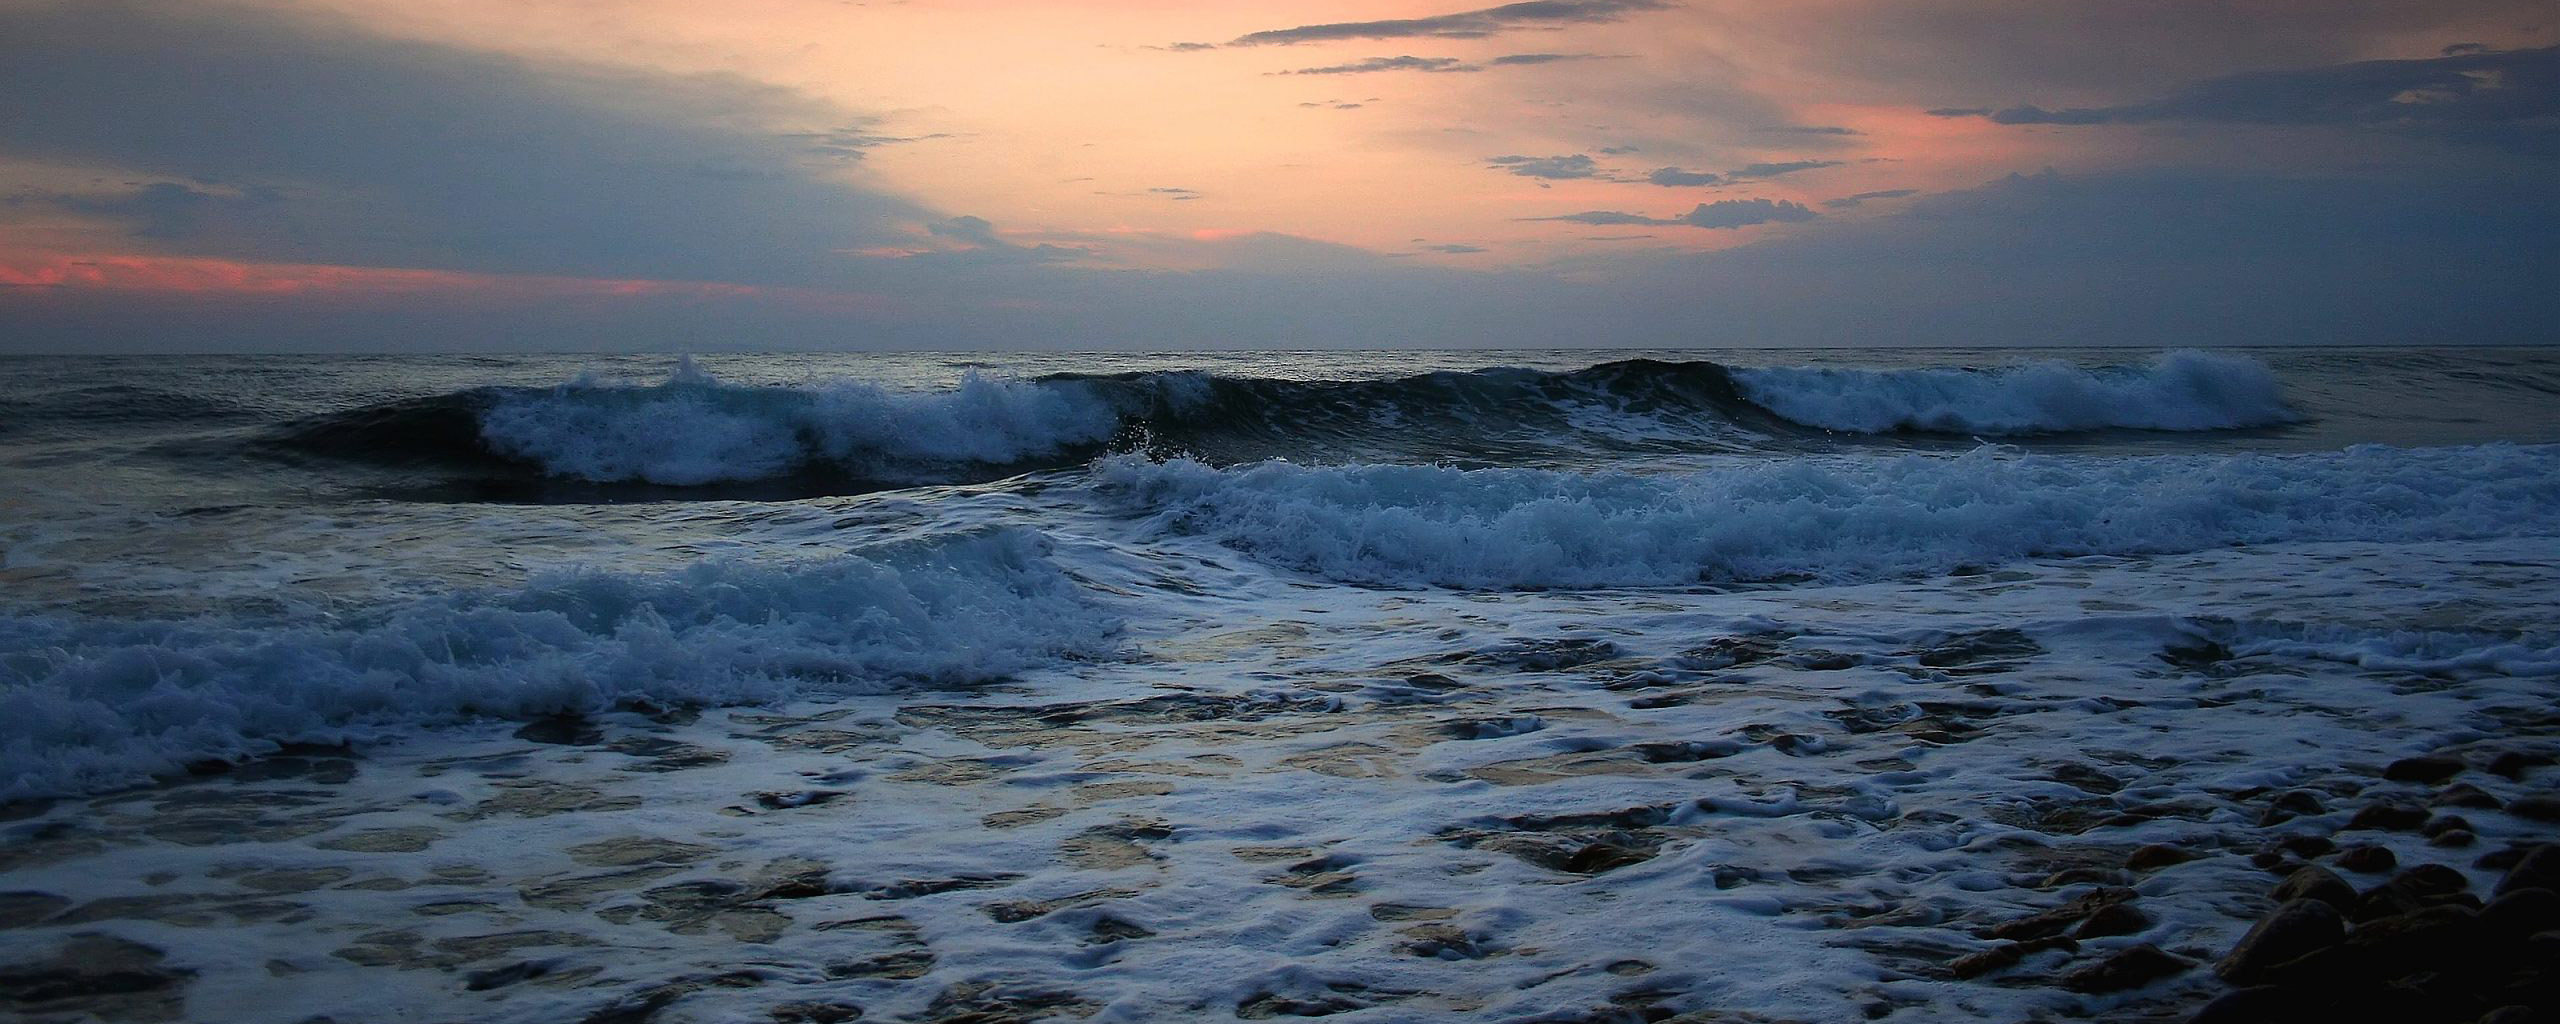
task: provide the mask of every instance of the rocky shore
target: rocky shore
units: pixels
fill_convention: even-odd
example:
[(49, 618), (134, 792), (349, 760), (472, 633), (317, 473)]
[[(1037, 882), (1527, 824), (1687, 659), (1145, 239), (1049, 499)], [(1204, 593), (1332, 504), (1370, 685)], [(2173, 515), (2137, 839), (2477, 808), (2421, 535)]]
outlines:
[[(2158, 613), (2195, 604), (2185, 581), (2238, 590), (2241, 570), (2204, 556), (1766, 594), (1636, 592), (1611, 598), (1360, 591), (1239, 629), (1168, 622), (1140, 660), (1032, 676), (1003, 686), (741, 708), (632, 707), (592, 717), (475, 725), (348, 749), (300, 749), (144, 789), (0, 809), (0, 1017), (35, 1022), (487, 1020), (602, 1023), (1240, 1019), (1764, 1022), (1785, 1021), (2514, 1021), (2551, 1018), (2560, 916), (2560, 726), (2547, 677), (2236, 646), (2231, 634)], [(2096, 623), (2038, 618), (2060, 593), (2095, 607)]]

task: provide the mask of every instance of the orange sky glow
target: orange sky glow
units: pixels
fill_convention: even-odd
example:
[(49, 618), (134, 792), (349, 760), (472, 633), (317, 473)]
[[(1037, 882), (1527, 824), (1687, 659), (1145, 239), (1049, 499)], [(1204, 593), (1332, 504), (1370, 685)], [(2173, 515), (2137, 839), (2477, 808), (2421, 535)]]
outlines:
[[(2014, 174), (2102, 175), (2158, 169), (2291, 175), (2380, 167), (2422, 179), (2451, 162), (2516, 177), (2531, 163), (2430, 137), (2268, 122), (2264, 115), (2147, 116), (2109, 125), (1982, 117), (2017, 105), (2126, 111), (2228, 75), (2550, 47), (2559, 18), (2530, 0), (2411, 5), (2371, 0), (2262, 0), (2077, 7), (1999, 0), (1820, 0), (1774, 5), (1725, 0), (1568, 0), (1535, 17), (1461, 0), (1093, 0), (735, 0), (0, 0), (0, 14), (40, 22), (113, 56), (136, 25), (224, 35), (223, 73), (301, 84), (249, 87), (281, 112), (241, 114), (262, 137), (158, 145), (65, 120), (0, 142), (0, 288), (288, 296), (494, 291), (522, 297), (724, 295), (869, 311), (936, 272), (1018, 280), (1028, 276), (1402, 270), (1592, 280), (1630, 259), (1665, 260), (1841, 235)], [(475, 106), (408, 137), (330, 107), (312, 53), (382, 69), (382, 95), (492, 81)], [(114, 100), (118, 79), (66, 58), (36, 82), (62, 97)], [(332, 138), (366, 130), (406, 153), (332, 149)]]

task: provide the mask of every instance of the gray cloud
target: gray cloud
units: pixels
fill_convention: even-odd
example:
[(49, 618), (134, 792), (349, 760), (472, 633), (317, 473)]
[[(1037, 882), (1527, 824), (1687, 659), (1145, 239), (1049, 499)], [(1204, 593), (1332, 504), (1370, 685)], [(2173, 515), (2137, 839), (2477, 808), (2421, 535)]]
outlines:
[(1643, 272), (1618, 263), (1631, 322), (1666, 322), (1684, 310), (1711, 309), (1734, 344), (2003, 344), (2163, 345), (2411, 344), (2415, 338), (2489, 344), (2560, 342), (2560, 291), (2548, 287), (2560, 272), (2560, 198), (2543, 172), (2476, 167), (2461, 172), (2346, 169), (2324, 175), (2160, 171), (2007, 177), (1981, 187), (1920, 198), (1905, 212), (1765, 239), (1739, 248), (1664, 261)]
[(219, 229), (218, 224), (258, 214), (286, 200), (283, 191), (269, 186), (251, 186), (233, 195), (164, 180), (113, 192), (24, 192), (0, 201), (1, 206), (40, 206), (127, 223), (134, 237), (168, 240), (183, 240)]
[[(1250, 33), (1230, 41), (1229, 46), (1295, 45), (1301, 43), (1354, 39), (1427, 38), (1479, 39), (1523, 27), (1614, 22), (1632, 13), (1665, 9), (1676, 6), (1666, 0), (1531, 0), (1484, 9), (1422, 18), (1308, 25)], [(1191, 48), (1197, 44), (1176, 44), (1178, 48)]]
[(1842, 165), (1842, 161), (1822, 160), (1801, 160), (1797, 161), (1755, 163), (1727, 172), (1726, 177), (1733, 180), (1770, 178), (1804, 171)]
[(1677, 220), (1690, 226), (1714, 229), (1729, 229), (1775, 222), (1799, 222), (1813, 219), (1818, 215), (1801, 204), (1782, 200), (1761, 199), (1724, 200), (1700, 205)]
[(1675, 187), (1716, 185), (1725, 181), (1723, 176), (1715, 173), (1687, 171), (1677, 167), (1662, 167), (1651, 172), (1646, 179), (1651, 184)]
[(1410, 55), (1368, 58), (1357, 62), (1276, 72), (1280, 75), (1324, 75), (1411, 71), (1431, 73), (1466, 73), (1481, 72), (1493, 67), (1535, 65), (1606, 58), (1596, 54), (1531, 53), (1497, 56), (1480, 64), (1447, 57), (1422, 57)]
[(1491, 251), (1484, 247), (1462, 243), (1447, 243), (1424, 246), (1426, 250), (1449, 254), (1467, 254)]
[(2540, 46), (2554, 28), (2551, 0), (2252, 0), (2146, 0), (2140, 3), (2053, 3), (2048, 0), (1808, 0), (1786, 4), (1748, 4), (1735, 0), (1692, 0), (1704, 11), (1730, 17), (1736, 48), (1782, 50), (1799, 56), (1799, 72), (1821, 75), (1871, 101), (1911, 103), (1910, 96), (1936, 97), (1922, 102), (1951, 107), (1999, 107), (2033, 96), (2149, 97), (2172, 85), (2253, 69), (2334, 65), (2400, 51), (2412, 40), (2473, 40)]
[(1481, 71), (1481, 67), (1453, 58), (1404, 55), (1392, 57), (1376, 57), (1345, 64), (1303, 68), (1275, 73), (1283, 75), (1327, 75), (1372, 73), (1398, 71), (1415, 71), (1441, 73)]
[(860, 159), (867, 150), (889, 145), (953, 138), (954, 133), (940, 132), (904, 136), (882, 133), (869, 123), (840, 128), (824, 132), (787, 133), (782, 137), (806, 141), (810, 152), (848, 159)]
[(1527, 53), (1498, 56), (1486, 62), (1490, 66), (1535, 65), (1553, 63), (1611, 59), (1603, 55), (1587, 53)]
[(1869, 201), (1902, 198), (1918, 194), (1918, 190), (1905, 188), (1864, 192), (1853, 195), (1824, 200), (1822, 204), (1826, 209), (1848, 209), (1858, 207)]
[(989, 262), (1020, 262), (1041, 263), (1070, 261), (1090, 255), (1084, 250), (1048, 244), (1025, 247), (1003, 240), (989, 220), (971, 215), (962, 215), (926, 224), (929, 235), (959, 243), (963, 248), (922, 252), (908, 256), (909, 260)]
[(1719, 174), (1711, 172), (1686, 170), (1678, 167), (1665, 167), (1654, 170), (1644, 179), (1651, 184), (1670, 187), (1705, 186), (1733, 183), (1748, 180), (1771, 178), (1803, 171), (1842, 165), (1842, 161), (1822, 160), (1801, 160), (1797, 161), (1755, 163)]
[(192, 254), (254, 259), (528, 273), (789, 283), (840, 281), (845, 250), (905, 238), (904, 225), (932, 218), (915, 204), (844, 182), (845, 161), (812, 151), (812, 141), (856, 150), (877, 140), (791, 127), (848, 124), (845, 112), (785, 91), (723, 76), (684, 76), (532, 62), (362, 34), (336, 24), (221, 7), (98, 0), (76, 4), (0, 5), (0, 156), (121, 169), (150, 179), (223, 183), (225, 189), (272, 196), (253, 216), (165, 188), (129, 198), (124, 209), (95, 211), (134, 220)]
[(1769, 223), (1808, 221), (1819, 215), (1803, 205), (1790, 201), (1760, 198), (1716, 201), (1699, 205), (1685, 215), (1667, 218), (1615, 211), (1587, 211), (1531, 220), (1559, 221), (1598, 226), (1642, 225), (1647, 226), (1686, 226), (1711, 229), (1732, 229)]
[(1487, 163), (1518, 176), (1560, 180), (1596, 178), (1602, 173), (1593, 159), (1585, 153), (1544, 157), (1533, 157), (1518, 155), (1488, 157)]
[[(2551, 344), (2560, 315), (2552, 237), (2560, 237), (2560, 203), (2543, 172), (2474, 165), (2460, 169), (2341, 169), (2331, 176), (2161, 173), (2016, 177), (1916, 200), (1909, 211), (1782, 233), (1701, 255), (1631, 244), (1571, 259), (1547, 270), (1465, 269), (1269, 235), (1207, 244), (1237, 257), (1226, 270), (1140, 274), (994, 259), (874, 261), (865, 289), (897, 300), (882, 309), (809, 308), (747, 295), (635, 298), (606, 303), (444, 301), (400, 296), (322, 303), (285, 296), (203, 296), (42, 288), (0, 289), (0, 349), (13, 351), (394, 350), (505, 350), (533, 337), (552, 350), (790, 349), (1027, 349), (1375, 347), (1383, 337), (1414, 347), (1648, 346), (1674, 331), (1702, 346), (1891, 345), (2174, 345), (2409, 344), (2412, 338)], [(1635, 242), (1643, 233), (1598, 232), (1592, 239)]]
[(2030, 104), (2006, 108), (1936, 108), (1927, 112), (1944, 117), (1983, 116), (2002, 124), (2096, 125), (2176, 121), (2298, 125), (2433, 125), (2514, 122), (2560, 116), (2560, 47), (2492, 52), (2456, 46), (2461, 52), (2437, 58), (2361, 62), (2298, 70), (2248, 73), (2204, 80), (2150, 102), (2104, 107), (2048, 109)]
[(1559, 221), (1598, 226), (1646, 225), (1664, 225), (1680, 223), (1676, 220), (1657, 218), (1645, 215), (1613, 211), (1585, 211), (1576, 213), (1540, 218), (1527, 218), (1533, 220)]

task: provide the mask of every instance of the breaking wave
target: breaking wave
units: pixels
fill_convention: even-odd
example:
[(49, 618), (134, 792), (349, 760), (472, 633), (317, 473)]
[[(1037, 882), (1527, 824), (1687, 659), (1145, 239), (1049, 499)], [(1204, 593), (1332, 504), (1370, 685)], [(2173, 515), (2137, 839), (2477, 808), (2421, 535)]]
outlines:
[(908, 686), (964, 684), (1003, 677), (1061, 658), (1108, 655), (1117, 624), (1050, 559), (1046, 538), (1030, 530), (1006, 529), (786, 564), (710, 561), (668, 573), (570, 572), (539, 577), (514, 590), (436, 597), (323, 624), (207, 620), (129, 621), (50, 616), (0, 616), (0, 799), (85, 792), (133, 784), (196, 762), (254, 757), (289, 743), (339, 743), (405, 728), (482, 717), (512, 718), (601, 710), (630, 699), (666, 703), (758, 703), (802, 693), (879, 692)]
[(1277, 462), (1222, 469), (1195, 461), (1114, 456), (1095, 467), (1101, 486), (1162, 530), (1201, 535), (1268, 561), (1343, 582), (1393, 586), (1548, 588), (1795, 580), (1858, 581), (2045, 556), (2187, 552), (2238, 544), (2560, 536), (2560, 447), (2494, 445), (2415, 450), (2368, 446), (2321, 454), (2113, 457), (2029, 454), (1989, 445), (1958, 456), (1840, 456), (1728, 461), (1712, 468), (1662, 475), (1380, 465), (1309, 467)]
[(2200, 431), (2269, 426), (2300, 418), (2282, 400), (2280, 383), (2264, 364), (2243, 356), (2183, 351), (2164, 354), (2145, 367), (2088, 368), (2057, 361), (1990, 369), (1912, 369), (1894, 370), (1795, 368), (1734, 370), (1735, 381), (1749, 400), (1796, 423), (1863, 434), (1906, 431), (2013, 435), (2113, 429)]
[(969, 375), (948, 391), (904, 391), (853, 381), (792, 388), (725, 384), (687, 363), (661, 385), (577, 382), (553, 388), (484, 388), (357, 409), (285, 425), (266, 440), (292, 452), (399, 465), (442, 464), (603, 484), (631, 483), (683, 487), (799, 478), (816, 490), (991, 480), (1035, 469), (1076, 466), (1115, 447), (1147, 447), (1223, 465), (1269, 459), (1554, 465), (1593, 453), (1750, 451), (1833, 433), (2035, 434), (2106, 429), (2211, 430), (2279, 424), (2295, 418), (2266, 366), (2242, 357), (2180, 351), (2144, 367), (2087, 369), (2056, 362), (1996, 369), (1736, 369), (1710, 362), (1619, 361), (1567, 372), (1504, 368), (1370, 380), (1302, 381), (1159, 372), (1007, 380)]

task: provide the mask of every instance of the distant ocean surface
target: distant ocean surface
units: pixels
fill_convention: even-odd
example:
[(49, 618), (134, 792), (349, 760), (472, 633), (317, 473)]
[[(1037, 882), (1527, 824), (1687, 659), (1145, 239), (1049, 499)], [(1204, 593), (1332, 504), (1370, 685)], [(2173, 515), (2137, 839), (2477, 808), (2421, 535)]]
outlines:
[(71, 794), (134, 784), (192, 763), (482, 716), (529, 716), (641, 698), (720, 703), (971, 683), (1118, 651), (1117, 624), (1141, 617), (1156, 574), (1203, 551), (1309, 586), (1565, 592), (1604, 588), (1773, 587), (1903, 579), (2051, 557), (2188, 553), (2248, 545), (2560, 537), (2560, 353), (2539, 349), (2285, 349), (2250, 351), (1293, 352), (1164, 354), (13, 358), (0, 363), (0, 798)]

